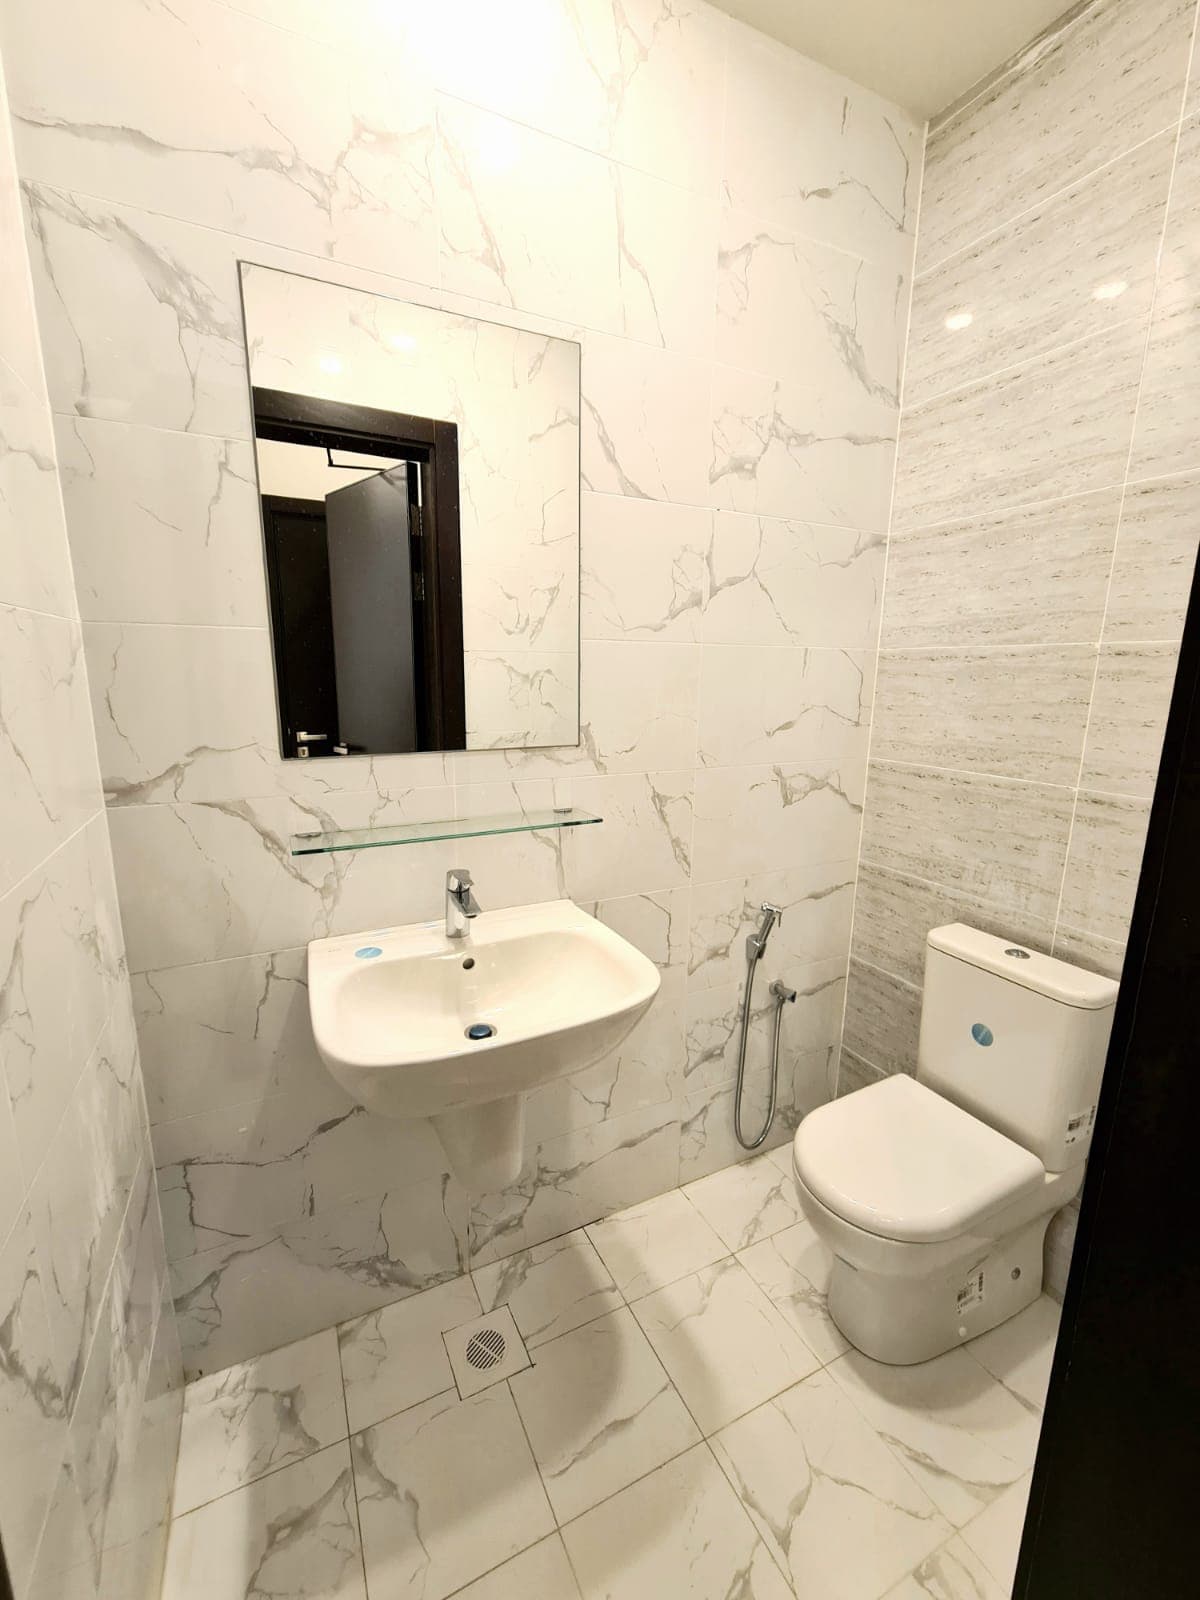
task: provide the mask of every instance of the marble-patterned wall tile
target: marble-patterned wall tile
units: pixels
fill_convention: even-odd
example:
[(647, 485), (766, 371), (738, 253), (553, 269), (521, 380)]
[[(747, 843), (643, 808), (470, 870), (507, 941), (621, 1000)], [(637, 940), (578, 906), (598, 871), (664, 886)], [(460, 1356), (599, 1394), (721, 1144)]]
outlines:
[(984, 94), (932, 132), (927, 150), (922, 191), (918, 268), (922, 270), (1169, 126), (1179, 116), (1194, 8), (1190, 0), (1104, 0), (1081, 15), (1071, 15), (1039, 37)]
[(96, 806), (94, 737), (87, 708), (87, 682), (79, 623), (72, 620), (0, 605), (0, 790), (5, 796), (4, 826), (0, 836), (0, 894), (5, 893), (83, 825)]
[(214, 1371), (458, 1276), (466, 1269), (467, 1197), (450, 1179), (405, 1186), (291, 1223), (279, 1232), (248, 1236), (173, 1263), (171, 1270), (185, 1370), (189, 1378)]
[(5, 1307), (3, 1322), (4, 1380), (0, 1387), (0, 1517), (3, 1523), (4, 1555), (15, 1593), (25, 1595), (43, 1527), (55, 1496), (67, 1442), (67, 1412), (53, 1354), (41, 1279), (45, 1268), (37, 1256), (29, 1215), (23, 1210), (0, 1247), (0, 1303)]
[(691, 891), (687, 886), (671, 890), (598, 899), (583, 906), (591, 915), (620, 934), (657, 966), (661, 973), (686, 969), (689, 957)]
[(703, 653), (697, 644), (664, 644), (617, 640), (584, 640), (580, 648), (580, 673), (584, 694), (580, 731), (579, 761), (591, 764), (598, 773), (644, 772), (650, 769), (679, 770), (692, 768), (696, 761), (698, 712)]
[(1177, 477), (1130, 484), (1126, 490), (1113, 562), (1104, 627), (1105, 643), (1174, 639), (1180, 639), (1200, 540), (1200, 473), (1186, 473)]
[(672, 1106), (658, 1105), (568, 1131), (534, 1147), (515, 1183), (499, 1193), (470, 1196), (470, 1259), (473, 1266), (491, 1262), (674, 1187), (678, 1179), (679, 1126)]
[(1040, 920), (1013, 910), (994, 908), (979, 896), (965, 895), (943, 885), (889, 870), (864, 861), (860, 865), (854, 905), (853, 949), (856, 957), (918, 989), (923, 983), (927, 935), (931, 929), (958, 921), (1044, 952), (1050, 952), (1054, 933), (1052, 917)]
[(308, 1006), (305, 948), (142, 972), (131, 981), (150, 1122), (164, 1122), (283, 1094), (304, 1096), (318, 1092), (330, 1080), (313, 1042)]
[(839, 761), (865, 757), (871, 712), (874, 665), (872, 652), (796, 647), (706, 644), (702, 649), (699, 706), (699, 761), (707, 766), (743, 766), (820, 759)]
[(881, 644), (885, 649), (940, 644), (962, 646), (1097, 641), (1104, 613), (1107, 577), (1122, 499), (1120, 486), (1074, 499), (1044, 503), (997, 513), (985, 508), (973, 517), (893, 534), (890, 538)]
[[(1137, 148), (1110, 167), (1092, 173), (1070, 191), (1056, 195), (918, 277), (913, 292), (910, 335), (905, 362), (905, 404), (910, 406), (1001, 368), (1015, 365), (1126, 320), (1143, 324), (1151, 302), (1175, 141), (1173, 128)], [(952, 320), (964, 316), (971, 319), (965, 328)]]
[(1175, 678), (1178, 648), (1174, 643), (1105, 646), (1100, 653), (1080, 781), (1081, 786), (1093, 790), (1152, 797), (1158, 773), (1164, 730)]
[(705, 643), (874, 647), (877, 639), (886, 541), (878, 534), (833, 526), (718, 511), (714, 515), (707, 569), (708, 580), (701, 633)]
[(198, 624), (233, 627), (266, 627), (267, 603), (252, 446), (246, 441), (77, 417), (59, 417), (56, 428), (59, 467), (72, 535), (72, 552), (80, 609), (85, 621)]
[(92, 1055), (119, 990), (121, 960), (120, 928), (104, 817), (99, 814), (0, 902), (0, 1054), (17, 1137), (24, 1185), (33, 1182), (87, 1060)]
[(830, 395), (806, 383), (718, 365), (712, 373), (712, 439), (709, 494), (716, 508), (771, 517), (794, 518), (881, 531), (887, 524), (895, 452), (896, 410), (894, 402), (865, 393)]
[(766, 221), (889, 265), (909, 260), (920, 178), (921, 127), (915, 120), (860, 86), (841, 79), (751, 29), (735, 26), (730, 35), (723, 190), (729, 203)]
[(784, 913), (772, 930), (763, 962), (768, 981), (795, 966), (844, 956), (848, 952), (857, 863), (851, 859), (696, 885), (692, 890), (690, 940), (687, 964), (689, 990), (717, 987), (743, 982), (746, 964), (745, 939), (759, 927), (763, 902), (775, 904)]
[[(10, 394), (6, 367), (0, 354), (0, 603), (65, 617), (75, 615), (76, 603), (54, 454), (54, 441), (50, 417), (43, 408), (33, 406), (14, 376), (15, 391)], [(28, 537), (30, 529), (37, 529), (37, 537)], [(26, 270), (22, 251), (21, 270)]]
[[(616, 7), (607, 0), (586, 0), (569, 8), (536, 0), (513, 0), (501, 13), (486, 0), (446, 0), (436, 9), (435, 67), (439, 86), (456, 97), (703, 194), (715, 191), (720, 163), (720, 129), (712, 111), (722, 95), (726, 18), (699, 0), (663, 6), (660, 0), (639, 0)], [(530, 50), (528, 40), (536, 34), (539, 48)]]
[[(773, 1021), (776, 1003), (768, 988), (774, 977), (781, 977), (796, 993), (795, 1001), (786, 1004), (780, 1045), (790, 1057), (796, 1053), (835, 1049), (839, 1037), (845, 998), (846, 957), (844, 953), (832, 959), (807, 964), (787, 961), (780, 953), (763, 959), (767, 970), (758, 974), (752, 1009), (753, 1034), (747, 1048), (747, 1069), (753, 1075), (769, 1073), (772, 1049)], [(687, 1068), (683, 1088), (690, 1093), (699, 1086), (731, 1082), (736, 1076), (745, 979), (744, 973), (738, 981), (723, 985), (689, 989), (687, 1005)]]
[[(346, 33), (335, 49), (208, 0), (185, 0), (179, 5), (119, 3), (102, 16), (70, 0), (51, 0), (51, 4), (15, 6), (5, 38), (19, 161), (23, 176), (305, 251), (433, 281), (436, 268), (432, 172), (433, 111), (431, 87), (410, 56), (365, 48)], [(270, 74), (254, 70), (263, 59), (273, 63)]]
[(1145, 341), (1144, 328), (1125, 323), (1110, 331), (905, 411), (896, 481), (893, 528), (899, 531), (1119, 484), (1125, 470)]
[(842, 860), (854, 853), (860, 832), (865, 772), (862, 760), (732, 768), (701, 769), (696, 776), (693, 882), (701, 884), (788, 868)]
[(1055, 957), (1120, 980), (1122, 973), (1125, 950), (1125, 939), (1107, 939), (1098, 934), (1071, 928), (1061, 922), (1056, 927), (1052, 953)]
[(1200, 117), (1191, 117), (1180, 130), (1166, 232), (1164, 237), (1130, 467), (1131, 475), (1137, 479), (1192, 470), (1200, 464), (1200, 451), (1194, 425), (1194, 395), (1191, 381), (1200, 351), (1200, 296), (1196, 284), (1196, 242), (1200, 227)]
[(228, 236), (161, 216), (31, 183), (25, 191), (31, 258), (50, 399), (54, 411), (246, 439), (250, 436), (250, 417), (234, 259), (235, 241)]
[(964, 894), (980, 897), (997, 907), (1042, 919), (1054, 916), (1073, 807), (1073, 790), (992, 777), (872, 762), (863, 832), (862, 861), (952, 887)]
[(887, 650), (880, 653), (871, 748), (873, 760), (944, 766), (1052, 784), (1071, 784), (1077, 780), (1096, 662), (1094, 646), (1077, 645), (1020, 648)]
[(1062, 923), (1072, 929), (1093, 933), (1114, 943), (1125, 941), (1138, 881), (1150, 806), (1145, 798), (1080, 792), (1073, 825), (1059, 911)]
[(709, 503), (708, 469), (711, 452), (708, 366), (691, 357), (630, 341), (591, 334), (585, 337), (581, 379), (582, 410), (581, 481), (584, 490), (699, 506)]
[(238, 1104), (156, 1125), (154, 1144), (169, 1256), (173, 1261), (249, 1235), (279, 1230), (282, 1226), (384, 1191), (400, 1172), (410, 1184), (441, 1177), (446, 1162), (431, 1123), (424, 1118), (397, 1120), (368, 1114), (330, 1080), (304, 1096), (290, 1092), (247, 1104)]
[(604, 816), (605, 826), (570, 830), (562, 848), (566, 892), (573, 899), (585, 902), (603, 897), (671, 889), (685, 884), (692, 870), (693, 806), (693, 775), (691, 770), (653, 771), (641, 774), (572, 778), (571, 803)]
[(846, 1049), (885, 1073), (915, 1073), (920, 1020), (920, 990), (887, 972), (856, 959), (851, 961), (845, 1021), (844, 1044)]
[(865, 396), (898, 405), (908, 284), (906, 275), (896, 267), (867, 261), (727, 208), (721, 217), (717, 280), (716, 359), (725, 365), (818, 384), (826, 395)]
[(69, 1408), (75, 1404), (101, 1308), (104, 1280), (97, 1281), (95, 1263), (112, 1261), (142, 1152), (142, 1102), (132, 1017), (116, 1009), (88, 1061), (31, 1188), (29, 1204), (39, 1261), (45, 1265), (44, 1285), (57, 1381)]
[(711, 349), (716, 259), (716, 203), (444, 95), (438, 102), (435, 180), (438, 202), (441, 282), (451, 290), (573, 321), (586, 327), (700, 355)]
[[(581, 531), (581, 631), (583, 639), (670, 642), (694, 641), (700, 637), (707, 587), (708, 559), (712, 536), (712, 513), (707, 509), (615, 494), (585, 493), (582, 498)], [(581, 674), (585, 696), (589, 686), (589, 674)]]

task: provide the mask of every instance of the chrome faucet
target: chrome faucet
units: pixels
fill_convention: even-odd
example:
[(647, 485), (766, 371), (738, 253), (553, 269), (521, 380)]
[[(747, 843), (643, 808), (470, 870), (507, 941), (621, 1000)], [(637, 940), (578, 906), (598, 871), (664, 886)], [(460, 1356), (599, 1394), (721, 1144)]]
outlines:
[(758, 930), (747, 937), (746, 946), (747, 961), (759, 961), (763, 956), (770, 933), (776, 921), (782, 922), (783, 910), (770, 902), (763, 902), (760, 908), (762, 917)]
[(469, 929), (469, 921), (479, 914), (480, 908), (473, 895), (471, 873), (465, 869), (451, 869), (446, 876), (446, 901), (445, 932), (448, 939), (461, 939), (467, 936)]

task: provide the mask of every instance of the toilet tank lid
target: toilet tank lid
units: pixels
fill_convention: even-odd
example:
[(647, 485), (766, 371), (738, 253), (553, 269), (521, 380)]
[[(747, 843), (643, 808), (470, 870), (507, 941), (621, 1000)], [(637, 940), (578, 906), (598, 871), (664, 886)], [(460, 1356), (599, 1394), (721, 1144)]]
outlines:
[(998, 937), (957, 922), (931, 930), (927, 937), (927, 946), (1069, 1006), (1092, 1010), (1111, 1007), (1116, 1001), (1119, 985), (1113, 980), (1029, 949), (1018, 941)]

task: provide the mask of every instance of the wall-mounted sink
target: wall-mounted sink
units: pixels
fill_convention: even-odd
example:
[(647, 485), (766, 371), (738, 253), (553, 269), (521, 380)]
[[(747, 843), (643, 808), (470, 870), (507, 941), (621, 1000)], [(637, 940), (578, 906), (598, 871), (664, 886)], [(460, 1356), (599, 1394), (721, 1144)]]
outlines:
[(515, 1178), (522, 1164), (524, 1096), (531, 1088), (587, 1067), (620, 1042), (647, 1009), (660, 986), (656, 967), (621, 937), (566, 899), (479, 915), (471, 921), (469, 938), (448, 938), (440, 924), (420, 924), (311, 942), (308, 948), (309, 1004), (316, 1045), (333, 1078), (363, 1107), (387, 1117), (432, 1117), (456, 1176), (474, 1190), (497, 1188)]

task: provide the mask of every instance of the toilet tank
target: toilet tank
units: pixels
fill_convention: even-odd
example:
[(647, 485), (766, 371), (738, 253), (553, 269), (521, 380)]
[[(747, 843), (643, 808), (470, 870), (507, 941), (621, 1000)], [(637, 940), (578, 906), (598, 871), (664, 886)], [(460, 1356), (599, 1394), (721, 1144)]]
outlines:
[(928, 934), (917, 1074), (919, 1080), (1035, 1154), (1050, 1173), (1067, 1170), (1086, 1158), (1118, 989), (1116, 982), (959, 923), (934, 929)]

